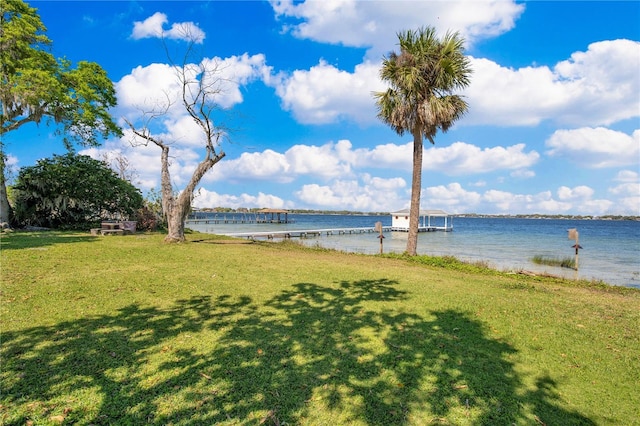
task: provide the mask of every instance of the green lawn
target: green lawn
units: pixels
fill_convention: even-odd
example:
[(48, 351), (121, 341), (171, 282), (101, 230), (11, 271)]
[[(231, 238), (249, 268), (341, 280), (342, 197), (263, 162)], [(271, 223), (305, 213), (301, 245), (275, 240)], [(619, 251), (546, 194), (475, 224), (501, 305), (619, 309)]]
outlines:
[(190, 234), (187, 244), (163, 245), (161, 234), (97, 237), (76, 233), (45, 232), (4, 234), (1, 239), (1, 284), (0, 424), (161, 425), (391, 425), (396, 424), (505, 425), (640, 424), (640, 291), (495, 272), (447, 261), (442, 268), (426, 260), (349, 254), (277, 243), (231, 244), (208, 235)]

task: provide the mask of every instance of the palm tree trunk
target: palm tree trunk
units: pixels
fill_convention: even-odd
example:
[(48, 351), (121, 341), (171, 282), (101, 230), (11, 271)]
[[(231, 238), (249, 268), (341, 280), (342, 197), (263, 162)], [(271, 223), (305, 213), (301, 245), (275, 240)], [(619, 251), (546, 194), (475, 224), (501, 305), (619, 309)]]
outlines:
[(417, 252), (418, 233), (420, 210), (421, 186), (423, 145), (422, 132), (418, 129), (414, 129), (413, 134), (414, 139), (413, 146), (413, 167), (412, 182), (411, 199), (409, 219), (409, 228), (406, 252), (408, 255), (415, 256)]

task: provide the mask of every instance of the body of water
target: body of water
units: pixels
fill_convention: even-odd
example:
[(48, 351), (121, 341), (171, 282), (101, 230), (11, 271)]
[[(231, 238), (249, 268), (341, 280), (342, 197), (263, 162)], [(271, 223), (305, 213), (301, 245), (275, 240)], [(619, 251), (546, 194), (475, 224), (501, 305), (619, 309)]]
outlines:
[[(438, 256), (452, 255), (461, 260), (473, 262), (482, 261), (497, 269), (504, 270), (524, 270), (576, 278), (576, 271), (565, 268), (534, 264), (531, 259), (536, 255), (561, 259), (574, 257), (573, 240), (568, 239), (568, 229), (575, 228), (579, 231), (579, 243), (583, 248), (579, 253), (579, 278), (605, 281), (610, 284), (640, 288), (640, 221), (582, 220), (497, 218), (477, 218), (457, 217), (453, 219), (454, 231), (419, 233), (417, 253)], [(385, 226), (391, 226), (391, 216), (352, 215), (288, 214), (295, 222), (286, 224), (247, 224), (187, 224), (187, 228), (206, 233), (225, 234), (245, 232), (257, 232), (338, 228), (373, 227), (378, 220)], [(300, 239), (304, 244), (313, 245), (345, 251), (372, 254), (379, 253), (380, 245), (377, 233), (324, 236)], [(401, 253), (406, 249), (407, 232), (384, 232), (383, 251)], [(250, 217), (239, 214), (218, 214), (216, 218), (239, 219)]]

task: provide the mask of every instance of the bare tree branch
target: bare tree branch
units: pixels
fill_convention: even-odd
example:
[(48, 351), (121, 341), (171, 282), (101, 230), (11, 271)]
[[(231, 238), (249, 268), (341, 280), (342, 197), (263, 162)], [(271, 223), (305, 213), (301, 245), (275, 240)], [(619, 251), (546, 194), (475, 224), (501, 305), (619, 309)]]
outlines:
[[(175, 75), (181, 87), (181, 103), (184, 110), (201, 131), (205, 153), (204, 157), (198, 164), (185, 188), (184, 188), (176, 198), (171, 181), (169, 166), (170, 141), (166, 141), (152, 133), (152, 127), (156, 121), (168, 116), (175, 103), (170, 93), (163, 93), (168, 101), (162, 105), (157, 105), (148, 110), (141, 110), (141, 124), (137, 126), (134, 122), (127, 118), (124, 119), (134, 136), (142, 140), (144, 145), (151, 143), (161, 148), (161, 182), (162, 204), (168, 227), (167, 243), (184, 241), (184, 223), (189, 212), (195, 191), (204, 175), (226, 155), (219, 149), (221, 138), (226, 135), (225, 128), (214, 121), (215, 112), (222, 109), (217, 101), (222, 94), (223, 80), (221, 70), (218, 63), (200, 61), (192, 64), (189, 59), (194, 53), (195, 40), (188, 27), (184, 27), (185, 35), (191, 37), (181, 64), (176, 64), (170, 56), (166, 41), (164, 45), (169, 62), (175, 71)], [(139, 143), (132, 141), (132, 146)]]

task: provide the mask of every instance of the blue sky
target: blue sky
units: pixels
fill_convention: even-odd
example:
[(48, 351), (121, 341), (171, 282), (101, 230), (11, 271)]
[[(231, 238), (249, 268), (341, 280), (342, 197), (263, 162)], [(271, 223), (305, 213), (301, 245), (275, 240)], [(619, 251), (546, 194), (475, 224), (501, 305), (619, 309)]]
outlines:
[[(223, 123), (233, 129), (220, 147), (227, 156), (204, 177), (194, 203), (198, 207), (273, 207), (373, 211), (393, 211), (408, 207), (411, 183), (411, 135), (399, 136), (378, 120), (371, 92), (385, 90), (378, 76), (382, 56), (397, 48), (397, 32), (432, 24), (442, 34), (448, 30), (458, 31), (467, 39), (466, 50), (474, 71), (471, 84), (463, 93), (471, 109), (448, 133), (436, 135), (436, 145), (425, 144), (423, 175), (422, 208), (444, 209), (450, 213), (640, 215), (640, 2), (471, 1), (455, 2), (421, 1), (280, 1), (187, 1), (33, 1), (53, 42), (53, 54), (74, 61), (96, 61), (107, 71), (118, 92), (119, 106), (112, 111), (117, 120), (140, 118), (140, 110), (172, 89), (174, 82), (160, 35), (170, 52), (181, 52), (188, 45), (174, 28), (188, 28), (200, 38), (196, 47), (202, 60), (218, 62), (228, 82), (219, 102), (230, 110)], [(153, 131), (172, 144), (172, 180), (179, 191), (201, 156), (199, 136), (183, 113), (175, 108)], [(122, 139), (107, 140), (100, 148), (81, 151), (97, 158), (114, 158), (115, 152), (127, 157), (135, 174), (134, 182), (142, 191), (159, 187), (160, 153), (156, 147), (132, 146), (129, 132)], [(64, 150), (52, 127), (23, 127), (5, 137), (13, 170)]]

